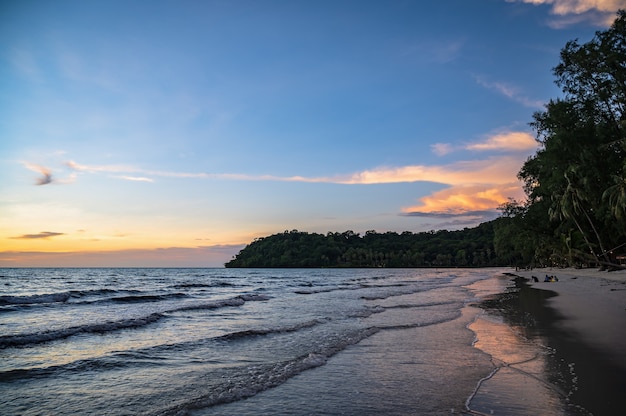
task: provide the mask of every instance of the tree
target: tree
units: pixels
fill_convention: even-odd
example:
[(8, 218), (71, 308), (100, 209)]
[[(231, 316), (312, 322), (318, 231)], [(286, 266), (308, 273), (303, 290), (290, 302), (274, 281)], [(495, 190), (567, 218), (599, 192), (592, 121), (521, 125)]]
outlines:
[(537, 132), (537, 140), (543, 147), (523, 165), (518, 176), (525, 182), (525, 190), (529, 198), (529, 213), (534, 205), (547, 206), (548, 218), (554, 222), (553, 244), (564, 241), (561, 237), (565, 235), (576, 238), (576, 234), (580, 235), (598, 262), (611, 266), (610, 247), (618, 247), (626, 241), (626, 137), (626, 11), (620, 11), (616, 20), (610, 29), (597, 33), (589, 43), (568, 42), (561, 52), (560, 62), (554, 69), (555, 81), (565, 94), (563, 98), (550, 101), (542, 112), (535, 113), (531, 125)]
[[(378, 233), (370, 229), (363, 237), (352, 231), (337, 233), (330, 232), (324, 235), (293, 230), (254, 240), (224, 266), (229, 267), (426, 267), (430, 266), (445, 267), (462, 267), (470, 265), (481, 267), (503, 264), (493, 258), (494, 226), (490, 223), (484, 223), (475, 228), (453, 231), (442, 230), (437, 232), (419, 233), (404, 232), (400, 234), (394, 232)], [(467, 254), (474, 253), (472, 257)]]

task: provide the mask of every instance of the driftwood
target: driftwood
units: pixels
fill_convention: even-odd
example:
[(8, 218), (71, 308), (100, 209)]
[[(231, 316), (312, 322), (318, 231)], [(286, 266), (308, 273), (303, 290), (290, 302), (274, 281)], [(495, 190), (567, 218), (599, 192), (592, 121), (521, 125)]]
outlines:
[(602, 261), (598, 261), (598, 263), (609, 268), (609, 271), (614, 270), (626, 270), (626, 265), (617, 264), (615, 263)]

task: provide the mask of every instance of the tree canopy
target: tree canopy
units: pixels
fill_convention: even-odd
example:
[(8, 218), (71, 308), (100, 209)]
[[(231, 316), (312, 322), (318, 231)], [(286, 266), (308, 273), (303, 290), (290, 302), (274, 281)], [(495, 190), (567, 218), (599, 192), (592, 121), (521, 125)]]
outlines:
[(620, 11), (612, 27), (596, 34), (592, 40), (583, 44), (573, 41), (568, 42), (561, 52), (559, 64), (554, 68), (555, 82), (562, 90), (565, 96), (550, 101), (543, 111), (535, 113), (531, 125), (535, 130), (541, 147), (521, 168), (519, 176), (524, 182), (528, 200), (517, 218), (517, 224), (525, 227), (532, 224), (528, 217), (533, 217), (533, 228), (541, 228), (542, 241), (526, 242), (535, 248), (535, 260), (544, 263), (587, 264), (592, 263), (608, 265), (616, 263), (620, 249), (626, 241), (626, 116), (624, 111), (626, 104), (626, 12)]
[(504, 264), (496, 258), (493, 246), (493, 223), (489, 222), (474, 228), (457, 231), (448, 231), (444, 230), (419, 233), (404, 232), (399, 234), (394, 232), (378, 233), (374, 230), (368, 231), (363, 236), (352, 231), (338, 232), (330, 232), (325, 235), (292, 230), (258, 239), (251, 243), (229, 262), (225, 267), (473, 267), (493, 266)]

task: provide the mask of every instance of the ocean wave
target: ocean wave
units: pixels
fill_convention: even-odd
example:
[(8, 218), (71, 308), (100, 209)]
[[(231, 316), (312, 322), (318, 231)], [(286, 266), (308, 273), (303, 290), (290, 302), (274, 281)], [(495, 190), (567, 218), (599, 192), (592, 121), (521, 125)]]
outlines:
[(95, 323), (64, 328), (56, 330), (26, 334), (8, 335), (0, 336), (0, 349), (11, 347), (17, 347), (64, 339), (82, 333), (105, 333), (123, 329), (140, 327), (157, 321), (165, 316), (160, 313), (153, 313), (147, 316), (100, 323)]
[[(359, 290), (370, 289), (401, 288), (411, 287), (411, 285), (407, 283), (397, 283), (380, 285), (363, 283), (357, 279), (353, 279), (352, 283), (335, 286), (316, 286), (311, 289), (302, 288), (293, 291), (297, 294), (307, 295), (326, 293), (336, 291)], [(370, 297), (364, 296), (363, 299), (383, 299), (380, 297)], [(408, 293), (415, 293), (411, 289)]]
[(365, 307), (362, 309), (348, 315), (351, 318), (366, 318), (374, 314), (385, 312), (388, 308), (378, 305), (371, 307)]
[[(314, 320), (283, 327), (254, 329), (239, 331), (219, 336), (214, 338), (183, 342), (174, 344), (159, 345), (148, 348), (118, 352), (108, 356), (76, 361), (64, 364), (22, 369), (19, 368), (0, 372), (0, 380), (6, 382), (12, 381), (17, 379), (54, 377), (61, 372), (81, 372), (89, 370), (99, 371), (129, 366), (150, 365), (154, 362), (160, 352), (171, 350), (180, 350), (197, 348), (198, 344), (215, 341), (228, 341), (241, 340), (245, 338), (295, 332), (304, 329), (313, 327), (324, 322), (319, 320)], [(95, 326), (90, 328), (76, 328), (66, 332), (67, 336), (80, 332), (99, 332)], [(154, 316), (155, 321), (161, 317)]]
[(110, 301), (120, 303), (133, 303), (152, 302), (156, 302), (166, 300), (184, 298), (189, 296), (184, 293), (170, 293), (172, 294), (158, 295), (132, 295), (126, 296), (114, 297), (107, 299), (101, 301)]
[(242, 306), (245, 302), (260, 301), (265, 301), (271, 299), (271, 296), (256, 294), (245, 294), (226, 299), (195, 303), (184, 305), (168, 310), (167, 312), (189, 311), (193, 310), (214, 309), (225, 307)]
[(461, 311), (457, 309), (453, 310), (443, 316), (435, 317), (430, 318), (432, 319), (415, 322), (403, 324), (377, 325), (378, 330), (400, 330), (409, 329), (432, 326), (452, 321), (458, 318), (462, 315)]
[(386, 292), (381, 293), (369, 294), (361, 296), (361, 299), (366, 300), (382, 300), (398, 296), (408, 295), (423, 292), (429, 289), (421, 287), (401, 286), (407, 289), (405, 290), (394, 290)]
[(44, 306), (51, 304), (84, 305), (99, 304), (111, 302), (116, 303), (133, 303), (156, 302), (174, 299), (180, 299), (190, 296), (185, 293), (150, 294), (137, 290), (127, 290), (95, 289), (94, 290), (76, 291), (71, 291), (46, 294), (15, 296), (0, 296), (0, 312), (5, 312), (21, 308)]
[[(162, 310), (146, 316), (99, 323), (93, 323), (43, 332), (9, 335), (0, 336), (0, 349), (11, 347), (18, 347), (64, 339), (82, 333), (106, 333), (124, 329), (140, 327), (153, 323), (165, 317), (167, 313), (172, 313), (180, 311), (186, 311), (208, 309), (216, 309), (224, 307), (241, 306), (246, 302), (257, 301), (264, 301), (270, 299), (268, 295), (250, 294), (244, 294), (232, 298), (206, 302), (195, 303)], [(125, 301), (129, 302), (139, 302), (141, 297), (137, 297), (137, 299)]]
[(243, 285), (241, 284), (233, 283), (217, 279), (214, 279), (207, 283), (201, 282), (184, 282), (176, 284), (170, 287), (177, 289), (184, 289), (205, 288), (228, 287), (238, 287)]
[(179, 289), (203, 288), (215, 287), (214, 286), (216, 285), (205, 283), (199, 283), (191, 282), (189, 283), (184, 283), (178, 284), (171, 286), (172, 288)]
[(244, 294), (237, 297), (242, 299), (245, 301), (266, 301), (271, 299), (271, 297), (267, 295), (253, 294)]
[(81, 373), (85, 371), (94, 371), (94, 372), (139, 365), (136, 362), (130, 363), (124, 360), (120, 360), (117, 356), (111, 356), (107, 357), (102, 357), (79, 360), (65, 364), (30, 368), (19, 368), (6, 371), (0, 373), (0, 382), (9, 382), (21, 379), (44, 378), (57, 376), (60, 373), (68, 373), (70, 372)]
[(0, 296), (0, 305), (20, 305), (37, 304), (66, 302), (72, 295), (72, 291), (64, 292), (43, 294), (7, 296)]
[[(101, 288), (103, 289), (98, 289), (78, 291), (74, 291), (76, 290), (53, 293), (26, 295), (8, 295), (0, 296), (0, 306), (16, 305), (25, 306), (37, 305), (55, 303), (65, 303), (73, 299), (78, 299), (95, 296), (106, 296), (120, 293), (120, 291), (111, 289)], [(139, 291), (126, 291), (126, 293), (142, 293)]]
[(308, 289), (302, 289), (294, 290), (295, 295), (296, 294), (308, 295), (317, 294), (328, 293), (332, 292), (337, 291), (358, 290), (366, 287), (362, 285), (342, 285), (340, 286), (324, 287), (320, 288)]
[(162, 415), (186, 415), (193, 410), (233, 402), (254, 396), (259, 393), (282, 384), (291, 378), (303, 372), (326, 364), (329, 358), (343, 350), (378, 332), (378, 328), (373, 327), (355, 331), (351, 333), (345, 333), (335, 338), (326, 339), (309, 352), (294, 359), (265, 365), (259, 365), (242, 368), (238, 374), (233, 374), (226, 383), (217, 386), (213, 386), (196, 399), (175, 405), (157, 414)]
[(428, 302), (424, 303), (410, 304), (401, 304), (389, 306), (386, 306), (385, 309), (407, 309), (438, 306), (449, 305), (460, 305), (460, 301), (452, 300), (450, 301)]
[(271, 328), (250, 329), (231, 333), (220, 336), (215, 339), (220, 340), (235, 340), (250, 337), (261, 336), (273, 334), (287, 333), (299, 331), (299, 330), (312, 327), (317, 325), (322, 322), (319, 320), (313, 320), (291, 326)]

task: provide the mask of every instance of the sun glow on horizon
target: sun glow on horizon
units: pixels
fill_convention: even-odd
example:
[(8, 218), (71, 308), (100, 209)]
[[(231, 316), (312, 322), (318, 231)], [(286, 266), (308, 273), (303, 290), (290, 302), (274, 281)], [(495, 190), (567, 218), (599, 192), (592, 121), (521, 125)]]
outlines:
[(197, 2), (192, 9), (165, 4), (160, 7), (129, 7), (120, 12), (120, 4), (104, 2), (89, 6), (59, 7), (44, 1), (38, 7), (15, 1), (0, 17), (4, 43), (5, 83), (0, 105), (9, 112), (0, 125), (0, 264), (101, 264), (146, 264), (204, 264), (201, 258), (228, 260), (236, 248), (257, 238), (293, 229), (311, 232), (415, 232), (472, 227), (495, 218), (498, 206), (510, 198), (524, 199), (517, 172), (539, 146), (528, 123), (556, 92), (552, 70), (567, 39), (590, 39), (620, 2), (608, 0), (505, 0), (490, 2), (454, 2), (455, 14), (445, 2), (373, 2), (364, 7), (356, 0), (341, 2), (298, 2), (289, 7), (243, 0), (235, 8), (228, 2)]
[[(486, 152), (501, 149), (507, 151), (483, 159), (463, 160), (447, 164), (376, 168), (351, 174), (322, 177), (278, 177), (267, 175), (218, 174), (171, 172), (160, 170), (149, 170), (122, 164), (91, 166), (71, 161), (63, 164), (78, 174), (73, 181), (61, 181), (63, 187), (54, 189), (54, 193), (79, 186), (83, 188), (103, 174), (102, 180), (127, 180), (157, 196), (151, 189), (156, 184), (152, 178), (162, 176), (185, 185), (195, 183), (198, 187), (203, 181), (224, 182), (235, 181), (289, 183), (301, 182), (303, 187), (319, 184), (333, 184), (346, 187), (408, 183), (440, 183), (446, 187), (419, 198), (419, 205), (397, 207), (396, 215), (415, 215), (426, 214), (445, 217), (470, 213), (493, 211), (510, 198), (523, 199), (522, 187), (515, 177), (530, 146), (528, 133), (511, 133), (490, 136), (481, 143), (473, 143), (472, 151)], [(154, 253), (175, 247), (188, 253), (200, 252), (207, 247), (238, 246), (249, 243), (255, 238), (291, 228), (288, 224), (267, 225), (267, 233), (252, 231), (246, 224), (224, 223), (219, 227), (211, 226), (203, 227), (197, 219), (171, 214), (166, 216), (156, 210), (154, 214), (129, 215), (134, 208), (119, 210), (124, 216), (111, 218), (108, 212), (90, 212), (67, 203), (58, 203), (15, 205), (13, 225), (4, 227), (5, 240), (0, 243), (0, 250), (7, 253), (24, 252), (38, 253), (36, 259), (44, 253), (55, 254), (60, 257), (88, 258), (97, 254), (116, 252), (127, 259), (137, 256), (154, 261)], [(32, 163), (22, 163), (25, 167), (51, 179), (38, 181), (37, 185), (53, 186), (58, 175), (55, 169)], [(302, 228), (321, 229), (320, 225), (313, 222)], [(325, 231), (341, 231), (329, 225)], [(50, 227), (50, 218), (55, 218), (54, 227)], [(29, 223), (28, 229), (21, 225)]]

